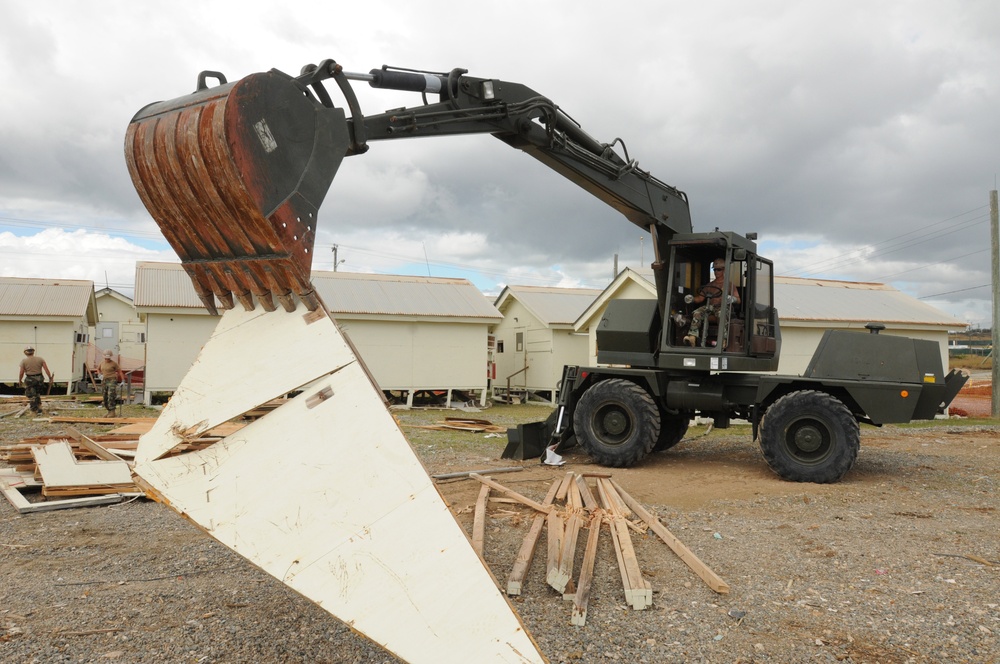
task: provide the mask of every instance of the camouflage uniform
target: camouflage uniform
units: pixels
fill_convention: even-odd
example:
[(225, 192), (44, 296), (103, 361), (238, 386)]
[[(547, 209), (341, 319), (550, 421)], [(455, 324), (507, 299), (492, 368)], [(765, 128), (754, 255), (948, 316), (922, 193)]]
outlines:
[(30, 408), (34, 413), (41, 413), (41, 395), (46, 382), (42, 374), (35, 375), (26, 375), (24, 378), (25, 390), (24, 392), (29, 402)]
[(116, 377), (114, 378), (105, 378), (103, 381), (103, 403), (105, 408), (110, 412), (115, 410), (117, 406), (117, 388), (118, 382)]
[(116, 409), (117, 405), (117, 392), (118, 380), (121, 370), (119, 364), (106, 354), (104, 359), (98, 368), (102, 376), (102, 382), (103, 404), (109, 414), (113, 413)]

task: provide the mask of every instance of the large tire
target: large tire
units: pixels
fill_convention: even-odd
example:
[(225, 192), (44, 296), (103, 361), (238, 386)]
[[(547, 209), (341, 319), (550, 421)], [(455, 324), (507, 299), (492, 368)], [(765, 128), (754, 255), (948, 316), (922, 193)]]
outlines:
[(660, 419), (660, 435), (654, 447), (654, 452), (665, 451), (677, 445), (684, 437), (688, 430), (690, 422), (690, 417), (684, 415), (678, 416), (668, 416), (661, 412)]
[(594, 384), (586, 390), (576, 405), (574, 416), (574, 427), (577, 440), (596, 462), (610, 467), (628, 467), (637, 463), (651, 452), (659, 437), (660, 431), (660, 415), (658, 405), (645, 390), (633, 382), (622, 379), (607, 379)]
[(860, 445), (860, 434), (858, 422), (847, 407), (835, 397), (818, 391), (804, 390), (784, 395), (765, 411), (760, 427), (759, 442), (764, 458), (772, 470), (783, 479), (800, 482), (831, 483), (839, 481), (854, 465)]

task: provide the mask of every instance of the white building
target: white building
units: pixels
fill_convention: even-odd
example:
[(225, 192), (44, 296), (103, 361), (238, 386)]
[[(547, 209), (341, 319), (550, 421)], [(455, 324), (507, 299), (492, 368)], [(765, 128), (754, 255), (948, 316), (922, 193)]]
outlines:
[(0, 277), (0, 383), (11, 384), (17, 382), (24, 346), (33, 345), (37, 355), (44, 359), (61, 390), (68, 394), (86, 378), (85, 365), (87, 359), (88, 329), (98, 321), (93, 281), (39, 279)]
[(576, 329), (573, 324), (601, 292), (595, 289), (518, 286), (506, 286), (496, 300), (496, 307), (503, 315), (503, 321), (494, 328), (495, 344), (494, 358), (496, 377), (493, 384), (493, 392), (497, 398), (535, 396), (554, 403), (564, 365), (588, 364), (587, 332)]
[(93, 369), (99, 363), (105, 351), (110, 350), (124, 371), (129, 372), (142, 370), (145, 360), (145, 341), (146, 327), (144, 317), (137, 312), (132, 299), (110, 288), (103, 288), (94, 292), (99, 320), (90, 331), (91, 340), (90, 365)]
[(198, 297), (188, 275), (179, 263), (138, 262), (136, 266), (135, 294), (134, 302), (137, 313), (145, 319), (145, 350), (144, 401), (150, 404), (152, 392), (173, 392), (196, 359), (202, 347), (216, 327), (220, 317), (209, 314)]
[[(488, 328), (501, 320), (500, 314), (468, 280), (313, 271), (312, 280), (316, 290), (349, 338), (381, 389), (393, 398), (411, 405), (424, 399), (443, 404), (475, 398), (484, 403), (487, 393)], [(177, 387), (216, 326), (219, 317), (207, 314), (181, 264), (159, 263), (139, 263), (137, 269), (135, 302), (138, 311), (146, 317), (146, 359), (147, 401), (151, 392), (171, 392)], [(262, 381), (269, 371), (280, 370), (280, 357), (248, 358), (248, 362), (260, 362)], [(274, 352), (308, 352), (308, 349), (288, 348)]]
[(488, 394), (488, 329), (501, 321), (501, 315), (469, 280), (406, 276), (313, 271), (312, 280), (316, 290), (356, 348), (381, 389), (412, 407), (419, 396), (450, 405), (453, 400), (468, 401), (474, 396), (484, 405)]

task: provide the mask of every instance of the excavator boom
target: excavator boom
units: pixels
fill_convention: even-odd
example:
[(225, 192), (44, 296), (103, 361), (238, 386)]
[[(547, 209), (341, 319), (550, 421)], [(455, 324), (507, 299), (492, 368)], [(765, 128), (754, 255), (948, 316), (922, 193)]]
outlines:
[[(250, 75), (231, 84), (219, 72), (201, 72), (195, 93), (169, 101), (151, 104), (138, 112), (128, 127), (125, 150), (129, 172), (141, 199), (180, 258), (206, 308), (216, 313), (216, 298), (226, 310), (238, 303), (252, 311), (257, 301), (266, 310), (294, 310), (296, 296), (312, 311), (319, 306), (309, 279), (319, 208), (344, 157), (366, 152), (370, 141), (426, 136), (488, 133), (536, 158), (613, 207), (638, 226), (653, 233), (658, 248), (675, 234), (692, 231), (686, 195), (640, 169), (632, 159), (619, 157), (612, 145), (595, 141), (549, 99), (520, 84), (470, 77), (461, 70), (437, 74), (381, 68), (366, 74), (349, 74), (329, 59), (318, 66), (308, 66), (295, 78), (276, 70)], [(364, 80), (374, 87), (439, 94), (439, 102), (364, 116), (350, 81)], [(322, 82), (334, 79), (346, 100), (347, 109), (336, 107)], [(221, 83), (213, 88), (206, 84), (212, 77)]]

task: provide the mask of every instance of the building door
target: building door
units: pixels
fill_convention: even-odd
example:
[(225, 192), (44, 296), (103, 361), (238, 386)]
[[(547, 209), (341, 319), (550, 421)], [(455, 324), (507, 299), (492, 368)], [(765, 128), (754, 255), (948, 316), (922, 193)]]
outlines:
[(110, 350), (117, 356), (119, 352), (119, 322), (98, 322), (95, 328), (95, 345), (98, 351), (98, 356), (102, 355), (105, 351)]

